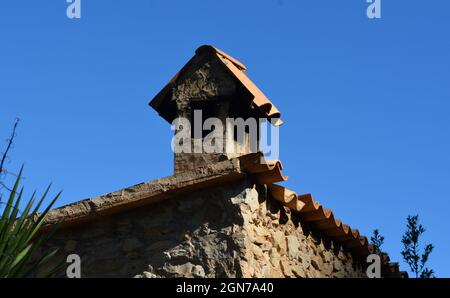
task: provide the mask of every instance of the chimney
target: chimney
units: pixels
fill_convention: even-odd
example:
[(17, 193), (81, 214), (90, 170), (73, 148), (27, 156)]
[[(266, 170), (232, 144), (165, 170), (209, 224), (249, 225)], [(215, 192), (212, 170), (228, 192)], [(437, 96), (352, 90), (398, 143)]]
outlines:
[(205, 45), (197, 49), (195, 55), (156, 96), (149, 105), (156, 110), (160, 116), (173, 125), (175, 131), (174, 144), (175, 151), (174, 162), (175, 174), (258, 151), (260, 138), (260, 130), (259, 119), (268, 119), (274, 126), (281, 125), (280, 113), (270, 101), (245, 74), (246, 68), (243, 64), (221, 51), (211, 46)]

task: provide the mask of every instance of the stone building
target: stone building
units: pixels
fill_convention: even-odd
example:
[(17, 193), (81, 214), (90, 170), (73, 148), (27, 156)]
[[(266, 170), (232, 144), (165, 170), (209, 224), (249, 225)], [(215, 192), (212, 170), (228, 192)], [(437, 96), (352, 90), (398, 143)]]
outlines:
[[(176, 153), (174, 157), (175, 175), (140, 184), (99, 197), (81, 201), (50, 211), (43, 231), (60, 222), (60, 229), (42, 249), (60, 248), (55, 263), (71, 254), (80, 255), (82, 277), (366, 277), (366, 257), (374, 252), (367, 239), (356, 230), (336, 219), (332, 211), (323, 207), (308, 194), (301, 195), (276, 184), (287, 179), (282, 173), (281, 161), (266, 161), (259, 151), (259, 144), (252, 144), (246, 130), (242, 139), (226, 139), (228, 143), (240, 148), (239, 152), (209, 153)], [(191, 119), (194, 110), (201, 110), (203, 114), (221, 120), (239, 117), (246, 119), (253, 117), (268, 119), (275, 125), (281, 125), (280, 113), (267, 97), (246, 77), (244, 64), (211, 46), (201, 46), (195, 55), (149, 104), (169, 123), (180, 116)], [(396, 263), (390, 263), (387, 255), (381, 255), (383, 277), (405, 277)], [(207, 137), (203, 135), (186, 137), (183, 141), (190, 146)]]

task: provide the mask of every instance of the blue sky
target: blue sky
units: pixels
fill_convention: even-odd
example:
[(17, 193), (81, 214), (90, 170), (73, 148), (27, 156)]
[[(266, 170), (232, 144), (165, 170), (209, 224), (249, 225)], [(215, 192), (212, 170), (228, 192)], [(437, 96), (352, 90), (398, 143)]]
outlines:
[(369, 235), (374, 228), (379, 228), (386, 238), (384, 247), (393, 260), (401, 261), (401, 239), (407, 215), (418, 213), (427, 230), (424, 240), (436, 245), (430, 261), (438, 276), (450, 277), (450, 262), (446, 255), (450, 248), (448, 212), (450, 208), (450, 53), (450, 3), (446, 1), (382, 1), (382, 20), (369, 20), (366, 16), (366, 0), (343, 1), (251, 0), (244, 1), (82, 0), (82, 19), (73, 21), (66, 17), (66, 0), (1, 1), (0, 9), (0, 138), (7, 138), (15, 116), (21, 119), (18, 135), (8, 168), (15, 171), (25, 162), (25, 184), (29, 192), (53, 182), (54, 191), (65, 190), (59, 205), (99, 195), (141, 182), (172, 175), (171, 127), (146, 105), (150, 100), (191, 56), (199, 45), (211, 43), (245, 63), (250, 77), (280, 109), (285, 123), (281, 129), (281, 159), (289, 179), (285, 185), (301, 193), (312, 193), (315, 199), (335, 211), (339, 218)]

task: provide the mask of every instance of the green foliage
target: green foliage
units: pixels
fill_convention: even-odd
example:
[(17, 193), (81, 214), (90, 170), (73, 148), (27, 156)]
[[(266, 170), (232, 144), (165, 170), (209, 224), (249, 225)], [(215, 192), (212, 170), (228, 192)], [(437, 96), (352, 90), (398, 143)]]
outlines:
[(404, 248), (401, 253), (405, 262), (408, 264), (411, 270), (415, 275), (416, 278), (430, 278), (434, 277), (434, 271), (425, 267), (430, 255), (434, 248), (435, 247), (431, 244), (426, 245), (422, 254), (420, 251), (419, 243), (421, 235), (425, 232), (425, 228), (419, 223), (419, 215), (413, 216), (408, 216), (407, 221), (407, 229), (402, 237), (402, 241)]
[(376, 229), (373, 231), (373, 235), (371, 237), (371, 243), (374, 247), (376, 252), (379, 253), (381, 253), (382, 252), (381, 247), (384, 243), (384, 236), (383, 236), (380, 234), (378, 229)]
[[(42, 213), (37, 212), (45, 200), (51, 186), (49, 186), (42, 197), (38, 200), (35, 206), (36, 196), (35, 192), (21, 213), (19, 209), (23, 194), (23, 188), (19, 190), (19, 186), (22, 175), (22, 168), (11, 191), (0, 218), (0, 278), (25, 277), (30, 276), (45, 264), (56, 254), (57, 250), (50, 252), (35, 262), (31, 263), (31, 257), (41, 245), (44, 242), (53, 234), (54, 230), (50, 233), (44, 235), (37, 233), (43, 224), (46, 215), (60, 195), (60, 193), (52, 199), (50, 203)], [(48, 273), (53, 275), (53, 270)]]

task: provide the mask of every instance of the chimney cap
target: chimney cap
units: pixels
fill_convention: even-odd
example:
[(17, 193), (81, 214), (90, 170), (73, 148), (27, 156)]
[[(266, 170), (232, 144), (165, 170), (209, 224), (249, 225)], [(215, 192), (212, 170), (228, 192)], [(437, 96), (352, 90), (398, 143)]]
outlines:
[(275, 106), (253, 82), (248, 77), (245, 73), (247, 69), (245, 65), (224, 52), (210, 45), (202, 45), (195, 51), (196, 55), (188, 62), (150, 102), (149, 105), (159, 113), (164, 119), (170, 123), (174, 120), (175, 115), (166, 113), (164, 111), (164, 103), (169, 100), (170, 92), (193, 59), (198, 56), (207, 55), (217, 56), (226, 68), (242, 85), (253, 96), (252, 103), (260, 112), (263, 117), (269, 119), (275, 119), (274, 125), (278, 126), (284, 123), (280, 118), (281, 113)]

